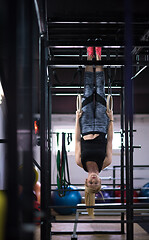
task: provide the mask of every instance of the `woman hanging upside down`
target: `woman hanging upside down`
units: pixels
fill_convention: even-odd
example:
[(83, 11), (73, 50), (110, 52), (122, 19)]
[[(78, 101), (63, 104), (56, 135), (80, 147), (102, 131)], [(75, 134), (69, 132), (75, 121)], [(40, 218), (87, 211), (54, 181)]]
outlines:
[[(96, 66), (96, 70), (95, 74), (96, 76), (95, 95), (94, 92), (94, 74), (92, 66), (87, 66), (85, 70), (84, 83), (84, 95), (82, 99), (82, 111), (76, 111), (75, 141), (75, 157), (77, 165), (84, 169), (88, 173), (88, 177), (85, 182), (85, 201), (86, 205), (95, 205), (95, 193), (99, 192), (101, 188), (101, 180), (99, 176), (100, 172), (109, 165), (111, 164), (112, 158), (112, 151), (113, 129), (113, 111), (111, 110), (107, 111), (104, 84), (105, 86), (105, 79), (104, 72), (102, 66)], [(91, 61), (94, 57), (94, 47), (87, 47), (87, 59)], [(95, 47), (96, 56), (96, 60), (101, 60), (101, 47)], [(93, 208), (88, 208), (88, 213), (92, 216), (94, 215)]]

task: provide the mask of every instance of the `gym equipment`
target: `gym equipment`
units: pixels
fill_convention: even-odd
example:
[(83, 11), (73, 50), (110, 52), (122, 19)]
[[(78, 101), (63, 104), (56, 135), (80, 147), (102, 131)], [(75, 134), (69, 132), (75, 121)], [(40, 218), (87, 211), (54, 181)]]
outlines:
[(108, 191), (102, 191), (102, 195), (101, 192), (96, 193), (95, 196), (95, 203), (110, 203), (110, 195)]
[[(81, 91), (82, 77), (82, 68), (80, 65), (78, 70), (79, 76), (79, 86), (80, 84), (79, 92), (77, 96), (76, 103), (76, 108), (79, 113), (81, 113), (82, 109), (82, 102)], [(80, 53), (80, 59), (82, 57)]]
[[(149, 198), (149, 183), (146, 183), (141, 189), (139, 196), (142, 197), (148, 197)], [(144, 199), (140, 200), (144, 202), (149, 202), (149, 199)]]
[(77, 110), (77, 111), (81, 113), (82, 107), (82, 99), (81, 94), (78, 94), (76, 102)]
[[(81, 196), (79, 192), (74, 190), (78, 189), (76, 188), (70, 184), (70, 180), (68, 163), (67, 154), (65, 144), (65, 133), (62, 133), (62, 150), (61, 154), (59, 149), (58, 148), (57, 155), (57, 191), (53, 191), (52, 196), (51, 195), (52, 199), (53, 205), (60, 206), (75, 206), (79, 203), (81, 202)], [(65, 215), (66, 214), (70, 214), (75, 213), (75, 209), (69, 208), (56, 208), (54, 209), (57, 213)], [(57, 145), (59, 148), (59, 133), (57, 136)], [(67, 178), (66, 180), (66, 176), (67, 174)]]
[[(98, 213), (103, 214), (111, 214), (109, 213), (115, 214), (119, 214), (127, 212), (125, 208), (117, 208), (117, 206), (122, 206), (122, 204), (120, 203), (111, 203), (107, 204), (102, 203), (98, 204), (95, 204), (94, 209), (94, 213), (98, 215)], [(77, 231), (77, 227), (79, 218), (79, 214), (86, 213), (87, 213), (87, 210), (83, 207), (85, 207), (85, 204), (79, 204), (76, 206), (80, 208), (77, 208), (75, 220), (73, 229), (73, 233), (71, 237), (71, 240), (75, 240), (79, 239), (77, 237), (78, 232)], [(138, 213), (142, 213), (142, 209), (137, 209), (139, 208), (135, 209), (134, 208), (134, 212), (138, 214)], [(149, 225), (146, 221), (145, 226), (142, 227), (148, 232), (148, 225)], [(137, 215), (136, 219), (143, 218), (139, 216), (138, 216)], [(149, 211), (148, 209), (145, 209), (145, 212), (148, 213)], [(147, 220), (149, 219), (148, 215), (147, 217), (146, 216)], [(139, 224), (141, 226), (143, 224), (141, 221), (141, 225)], [(112, 208), (109, 207), (111, 206)], [(101, 208), (98, 208), (99, 207)], [(135, 216), (134, 217), (135, 219)], [(143, 217), (144, 218), (144, 215)], [(82, 234), (82, 231), (81, 232)]]
[[(61, 208), (54, 208), (55, 211), (60, 214), (64, 215), (71, 214), (76, 212), (76, 209), (72, 208), (64, 208), (63, 206), (75, 206), (80, 203), (81, 203), (81, 195), (79, 191), (73, 191), (78, 189), (77, 188), (71, 185), (65, 189), (65, 195), (61, 196), (60, 196), (58, 191), (57, 191), (53, 191), (51, 198), (52, 196), (52, 204), (56, 206), (61, 206), (63, 207)], [(56, 189), (58, 190), (58, 188)]]
[[(116, 192), (115, 190), (115, 197), (119, 199), (115, 199), (115, 202), (120, 203), (121, 203), (121, 190), (117, 190)], [(134, 203), (138, 203), (140, 201), (137, 199), (138, 195), (138, 194), (134, 189), (133, 194), (133, 201)], [(126, 191), (125, 189), (124, 192), (124, 203), (126, 203)], [(121, 187), (119, 186), (118, 186), (119, 188)], [(126, 189), (126, 185), (125, 188)]]
[(103, 185), (102, 188), (103, 189), (99, 192), (95, 194), (95, 199), (96, 197), (95, 202), (96, 203), (110, 203), (113, 201), (109, 198), (113, 197), (113, 191), (109, 190), (107, 185)]
[[(70, 179), (68, 163), (67, 154), (65, 144), (65, 133), (62, 133), (62, 149), (61, 154), (59, 149), (57, 152), (57, 184), (59, 191), (59, 195), (63, 196), (65, 195), (65, 191), (61, 190), (67, 188), (68, 185), (70, 185)], [(57, 136), (57, 145), (59, 148), (59, 133)], [(67, 178), (66, 180), (66, 176), (67, 174)]]
[(108, 94), (107, 99), (107, 106), (106, 104), (107, 108), (108, 113), (109, 111), (112, 110), (113, 110), (113, 99), (112, 95)]
[[(111, 83), (112, 85), (111, 80), (111, 70), (109, 66), (107, 67), (108, 77), (108, 92), (107, 101), (106, 105), (108, 113), (110, 110), (113, 110), (113, 99), (112, 94)], [(109, 58), (110, 58), (110, 56), (106, 56)]]

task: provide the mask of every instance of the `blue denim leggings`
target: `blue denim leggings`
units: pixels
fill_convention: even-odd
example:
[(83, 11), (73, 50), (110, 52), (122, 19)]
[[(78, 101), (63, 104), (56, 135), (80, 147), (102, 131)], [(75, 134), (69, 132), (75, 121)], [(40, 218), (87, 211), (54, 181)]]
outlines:
[(108, 129), (109, 119), (106, 113), (106, 107), (105, 88), (104, 90), (105, 82), (105, 76), (103, 71), (96, 72), (96, 79), (95, 92), (95, 96), (94, 93), (94, 74), (95, 73), (86, 71), (85, 73), (84, 80), (84, 95), (82, 99), (82, 112), (83, 110), (82, 116), (80, 119), (80, 123), (81, 133), (83, 136), (92, 133), (104, 133), (106, 134)]

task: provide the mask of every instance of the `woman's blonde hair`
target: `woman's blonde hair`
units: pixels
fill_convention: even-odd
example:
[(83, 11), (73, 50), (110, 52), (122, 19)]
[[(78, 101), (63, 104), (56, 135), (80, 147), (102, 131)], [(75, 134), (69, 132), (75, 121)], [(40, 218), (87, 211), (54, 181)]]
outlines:
[[(95, 193), (98, 193), (100, 191), (101, 187), (101, 180), (100, 183), (96, 189), (94, 189), (90, 187), (87, 186), (87, 182), (85, 182), (85, 202), (86, 206), (94, 206), (95, 204)], [(93, 219), (94, 215), (94, 208), (87, 208), (87, 211), (90, 217), (91, 216)]]

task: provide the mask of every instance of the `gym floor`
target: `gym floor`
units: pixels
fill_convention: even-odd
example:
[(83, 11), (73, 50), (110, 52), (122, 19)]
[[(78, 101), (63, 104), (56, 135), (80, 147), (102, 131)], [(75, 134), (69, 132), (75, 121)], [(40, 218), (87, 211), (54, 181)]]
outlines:
[[(97, 223), (99, 224), (91, 223), (80, 223), (82, 224), (78, 224), (77, 230), (80, 231), (93, 231), (91, 232), (98, 231), (120, 231), (120, 224), (108, 224), (102, 223), (104, 224)], [(100, 234), (96, 235), (92, 234), (94, 235), (78, 235), (78, 240), (95, 240), (99, 239), (106, 240), (126, 240), (126, 234), (119, 235), (119, 234), (113, 235), (115, 234)], [(149, 234), (145, 231), (138, 224), (134, 224), (134, 240), (149, 240)], [(52, 231), (73, 231), (73, 228), (74, 224), (72, 223), (63, 223), (65, 224), (59, 223), (53, 223), (52, 226)], [(71, 235), (53, 235), (52, 240), (71, 240)], [(115, 220), (119, 220), (119, 216), (99, 216), (94, 219), (100, 219), (111, 220), (109, 219)], [(35, 239), (33, 240), (40, 240), (40, 226), (36, 227), (35, 235)], [(72, 216), (57, 216), (57, 219), (62, 220), (74, 219), (74, 217)], [(78, 218), (80, 219), (79, 220), (87, 219), (87, 217), (82, 216)]]

